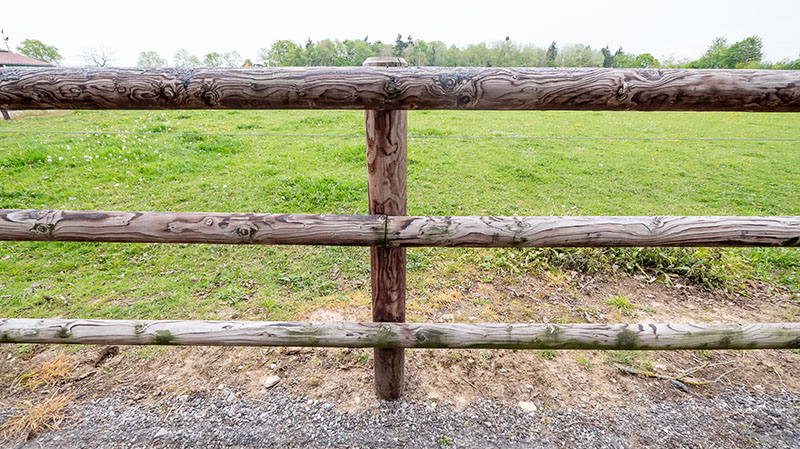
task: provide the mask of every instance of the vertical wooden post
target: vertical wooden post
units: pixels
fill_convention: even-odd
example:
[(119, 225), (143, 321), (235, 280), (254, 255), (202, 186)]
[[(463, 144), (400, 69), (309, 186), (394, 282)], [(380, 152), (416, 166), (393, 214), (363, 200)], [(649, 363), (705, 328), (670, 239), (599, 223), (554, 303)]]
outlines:
[(9, 111), (4, 110), (0, 110), (0, 112), (5, 120), (11, 120), (11, 118), (8, 112)]
[[(407, 110), (366, 110), (366, 140), (369, 210), (369, 214), (406, 215), (407, 137)], [(370, 251), (373, 322), (405, 322), (406, 271), (406, 249), (371, 247)], [(388, 400), (400, 398), (404, 388), (404, 349), (374, 348), (374, 371), (375, 391), (379, 398)], [(366, 60), (363, 66), (392, 67), (408, 66), (404, 59), (393, 57), (373, 57)]]

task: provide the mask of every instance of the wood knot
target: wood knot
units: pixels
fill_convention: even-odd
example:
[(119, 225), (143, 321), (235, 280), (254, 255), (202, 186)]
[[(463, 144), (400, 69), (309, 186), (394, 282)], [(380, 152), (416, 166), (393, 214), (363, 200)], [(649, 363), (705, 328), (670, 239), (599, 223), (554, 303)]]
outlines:
[(204, 224), (208, 226), (212, 226), (214, 223), (214, 222), (213, 218), (209, 217), (204, 220)]
[(40, 233), (45, 234), (49, 233), (51, 228), (47, 225), (42, 223), (38, 223), (33, 226), (33, 231)]
[(169, 102), (174, 100), (177, 96), (176, 91), (175, 93), (174, 89), (169, 86), (162, 86), (159, 91), (159, 98), (160, 98), (165, 101)]
[(458, 106), (464, 106), (469, 105), (472, 101), (472, 97), (468, 95), (462, 95), (458, 97)]
[(236, 227), (233, 232), (241, 238), (245, 239), (246, 238), (253, 238), (258, 229), (253, 226), (247, 225)]
[(209, 106), (216, 106), (220, 97), (211, 84), (204, 84), (201, 92), (197, 95), (203, 102)]
[(441, 87), (443, 91), (453, 91), (459, 86), (460, 82), (460, 77), (456, 75), (441, 74), (438, 78), (438, 82)]

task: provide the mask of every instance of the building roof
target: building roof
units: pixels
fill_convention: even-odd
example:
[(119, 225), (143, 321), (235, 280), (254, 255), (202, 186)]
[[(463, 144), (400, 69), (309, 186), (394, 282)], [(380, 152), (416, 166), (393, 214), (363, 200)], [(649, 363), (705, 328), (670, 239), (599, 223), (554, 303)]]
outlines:
[(0, 52), (0, 66), (52, 66), (52, 64), (21, 55), (2, 49)]

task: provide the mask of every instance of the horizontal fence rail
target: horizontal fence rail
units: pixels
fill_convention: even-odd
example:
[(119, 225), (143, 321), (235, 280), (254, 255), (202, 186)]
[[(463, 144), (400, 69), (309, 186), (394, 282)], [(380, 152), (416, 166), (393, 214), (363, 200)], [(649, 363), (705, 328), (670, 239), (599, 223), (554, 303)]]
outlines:
[(232, 69), (56, 68), (39, 69), (0, 68), (0, 109), (380, 109), (563, 110), (634, 110), (800, 112), (800, 71), (744, 70), (554, 68), (448, 68), (315, 67), (307, 68)]
[(663, 247), (692, 246), (758, 246), (781, 247), (800, 246), (800, 216), (771, 217), (737, 216), (579, 216), (571, 217), (429, 216), (341, 215), (194, 213), (34, 210), (0, 210), (0, 240), (244, 244), (272, 244), (407, 247), (607, 247), (634, 246)]
[(291, 346), (401, 348), (480, 348), (503, 349), (628, 349), (651, 350), (701, 349), (783, 349), (800, 347), (800, 323), (736, 324), (461, 324), (345, 322), (178, 321), (76, 320), (41, 319), (0, 319), (0, 343), (56, 343), (134, 345)]

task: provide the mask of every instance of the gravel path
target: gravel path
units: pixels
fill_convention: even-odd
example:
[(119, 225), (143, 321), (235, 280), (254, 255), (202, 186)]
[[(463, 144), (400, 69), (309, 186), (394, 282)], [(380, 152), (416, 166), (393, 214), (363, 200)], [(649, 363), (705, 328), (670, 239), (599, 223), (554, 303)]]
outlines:
[(165, 398), (159, 406), (129, 405), (123, 393), (76, 407), (74, 417), (62, 424), (63, 430), (43, 434), (18, 448), (80, 447), (86, 448), (203, 447), (337, 447), (360, 448), (396, 447), (444, 447), (550, 448), (573, 447), (609, 448), (647, 447), (673, 448), (740, 447), (800, 448), (800, 394), (785, 393), (775, 396), (739, 389), (728, 389), (712, 399), (687, 394), (679, 398), (632, 402), (630, 407), (609, 409), (607, 419), (577, 409), (524, 411), (513, 404), (479, 401), (459, 412), (452, 405), (413, 401), (388, 403), (357, 413), (338, 412), (330, 402), (292, 396), (280, 389), (273, 389), (261, 400), (249, 400), (224, 391), (208, 395), (177, 396)]

